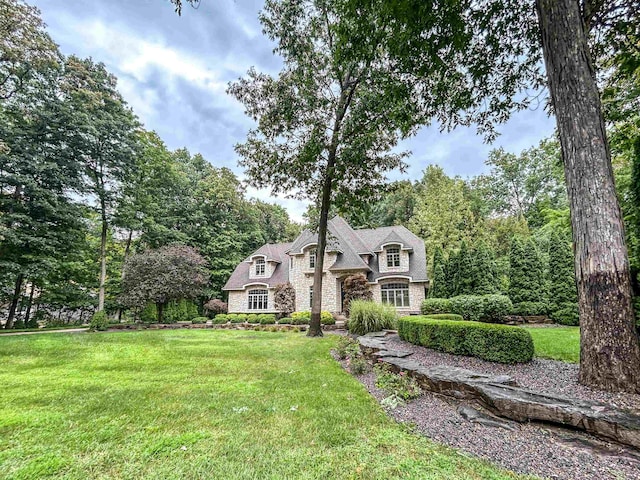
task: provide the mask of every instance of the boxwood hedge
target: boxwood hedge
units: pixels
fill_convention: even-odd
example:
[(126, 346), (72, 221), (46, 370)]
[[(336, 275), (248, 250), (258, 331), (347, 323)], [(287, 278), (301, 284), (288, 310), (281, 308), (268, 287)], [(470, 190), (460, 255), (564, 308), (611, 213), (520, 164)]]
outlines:
[(474, 356), (485, 360), (503, 363), (521, 363), (530, 361), (533, 357), (534, 349), (532, 337), (529, 332), (519, 327), (464, 321), (439, 320), (423, 316), (401, 317), (398, 322), (398, 333), (402, 339), (411, 343), (451, 354)]
[(433, 319), (444, 320), (446, 320), (463, 321), (464, 319), (461, 315), (448, 313), (446, 314), (433, 314), (425, 315), (425, 317)]

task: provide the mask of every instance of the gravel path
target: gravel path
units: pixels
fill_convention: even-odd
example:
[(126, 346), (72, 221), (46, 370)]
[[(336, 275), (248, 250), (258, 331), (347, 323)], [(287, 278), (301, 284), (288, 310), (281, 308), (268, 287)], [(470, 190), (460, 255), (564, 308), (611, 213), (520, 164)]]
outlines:
[(439, 352), (411, 344), (402, 340), (396, 335), (390, 335), (384, 338), (392, 348), (414, 352), (410, 358), (426, 366), (447, 365), (464, 368), (477, 372), (491, 374), (509, 375), (516, 381), (519, 386), (539, 392), (550, 393), (573, 398), (606, 402), (620, 408), (640, 413), (640, 395), (634, 394), (618, 394), (595, 390), (578, 384), (578, 365), (565, 362), (537, 358), (526, 364), (507, 365), (487, 361), (473, 357), (457, 356)]
[[(461, 402), (449, 397), (425, 392), (420, 398), (390, 411), (390, 415), (398, 421), (415, 427), (416, 431), (436, 441), (464, 451), (516, 472), (557, 480), (640, 480), (640, 452), (595, 438), (587, 434), (535, 423), (522, 424), (501, 420), (515, 429), (486, 426), (466, 420), (458, 412), (458, 408), (465, 404), (482, 411), (481, 406)], [(553, 360), (535, 359), (528, 364), (504, 365), (470, 357), (456, 356), (438, 352), (404, 342), (396, 335), (390, 335), (385, 338), (390, 348), (414, 352), (410, 358), (426, 366), (449, 365), (484, 373), (509, 375), (522, 387), (536, 391), (576, 398), (606, 402), (625, 409), (640, 412), (640, 395), (610, 393), (590, 389), (578, 384), (578, 365)], [(376, 387), (374, 373), (356, 376), (379, 402), (387, 395)]]
[[(568, 480), (588, 479), (593, 480), (640, 480), (640, 452), (635, 453), (629, 450), (597, 440), (589, 436), (535, 424), (519, 424), (508, 422), (517, 429), (512, 431), (503, 428), (486, 426), (470, 422), (462, 418), (457, 411), (460, 402), (427, 392), (419, 398), (388, 413), (398, 421), (414, 426), (416, 431), (437, 442), (457, 448), (510, 470), (549, 479)], [(384, 392), (376, 388), (374, 375), (370, 373), (357, 377), (380, 402), (385, 396)]]

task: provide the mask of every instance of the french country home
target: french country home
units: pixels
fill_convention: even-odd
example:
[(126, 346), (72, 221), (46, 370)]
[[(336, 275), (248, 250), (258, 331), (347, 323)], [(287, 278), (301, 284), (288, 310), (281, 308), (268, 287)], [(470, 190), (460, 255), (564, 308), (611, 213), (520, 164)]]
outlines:
[[(335, 217), (328, 222), (327, 245), (323, 267), (322, 308), (336, 314), (342, 312), (344, 296), (342, 286), (348, 276), (358, 273), (365, 274), (372, 288), (374, 301), (394, 305), (400, 313), (418, 313), (428, 285), (424, 242), (403, 226), (395, 226), (372, 229), (353, 229), (342, 217)], [(253, 313), (276, 312), (273, 299), (275, 286), (281, 283), (290, 282), (296, 290), (296, 311), (310, 310), (313, 296), (313, 276), (316, 259), (317, 235), (305, 229), (293, 243), (265, 244), (237, 266), (223, 289), (228, 292), (229, 313)]]

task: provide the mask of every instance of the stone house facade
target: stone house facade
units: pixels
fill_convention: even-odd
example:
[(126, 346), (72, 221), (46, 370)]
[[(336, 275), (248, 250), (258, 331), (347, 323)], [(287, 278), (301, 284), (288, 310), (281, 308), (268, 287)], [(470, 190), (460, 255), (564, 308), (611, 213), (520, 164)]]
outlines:
[[(424, 242), (403, 226), (382, 227), (375, 229), (353, 229), (342, 217), (335, 217), (328, 222), (328, 236), (323, 268), (322, 309), (339, 314), (343, 309), (342, 285), (346, 277), (358, 273), (365, 274), (372, 288), (374, 301), (393, 304), (400, 313), (418, 313), (428, 285)], [(310, 310), (313, 293), (313, 278), (316, 256), (317, 235), (305, 230), (293, 243), (269, 244), (263, 246), (243, 261), (234, 271), (224, 288), (228, 295), (229, 313), (277, 313), (274, 304), (274, 289), (277, 284), (291, 282), (296, 292), (296, 311)]]

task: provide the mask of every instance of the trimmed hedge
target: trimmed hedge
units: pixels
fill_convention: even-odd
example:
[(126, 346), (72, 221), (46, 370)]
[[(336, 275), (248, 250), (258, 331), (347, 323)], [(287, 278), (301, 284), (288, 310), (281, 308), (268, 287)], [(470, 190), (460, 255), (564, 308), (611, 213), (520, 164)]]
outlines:
[(451, 303), (451, 311), (448, 313), (454, 313), (462, 316), (465, 320), (474, 321), (480, 321), (484, 313), (484, 301), (481, 296), (471, 295), (460, 295), (450, 299)]
[(503, 363), (521, 363), (530, 361), (533, 357), (534, 349), (532, 337), (527, 330), (517, 327), (465, 321), (453, 321), (439, 320), (421, 316), (403, 317), (398, 320), (398, 331), (400, 338), (414, 344), (456, 355), (465, 355), (474, 356), (485, 360)]
[[(297, 325), (304, 325), (309, 324), (311, 316), (311, 311), (300, 311), (298, 312), (293, 312), (291, 315), (292, 324)], [(331, 325), (335, 324), (335, 320), (330, 312), (326, 311), (321, 311), (321, 325)]]
[(534, 302), (526, 301), (514, 304), (513, 303), (512, 314), (516, 315), (527, 316), (531, 316), (546, 315), (548, 312), (548, 304), (543, 302)]
[(191, 322), (194, 324), (205, 324), (210, 319), (207, 317), (196, 317), (191, 320)]
[(447, 314), (452, 312), (451, 300), (446, 298), (428, 298), (423, 301), (421, 305), (421, 312), (423, 315), (440, 314)]
[(460, 315), (456, 314), (452, 314), (448, 313), (450, 314), (435, 314), (425, 315), (425, 317), (427, 317), (431, 319), (444, 320), (460, 321), (464, 321), (464, 318)]
[(213, 319), (213, 323), (216, 324), (224, 324), (228, 323), (228, 314), (217, 314)]

